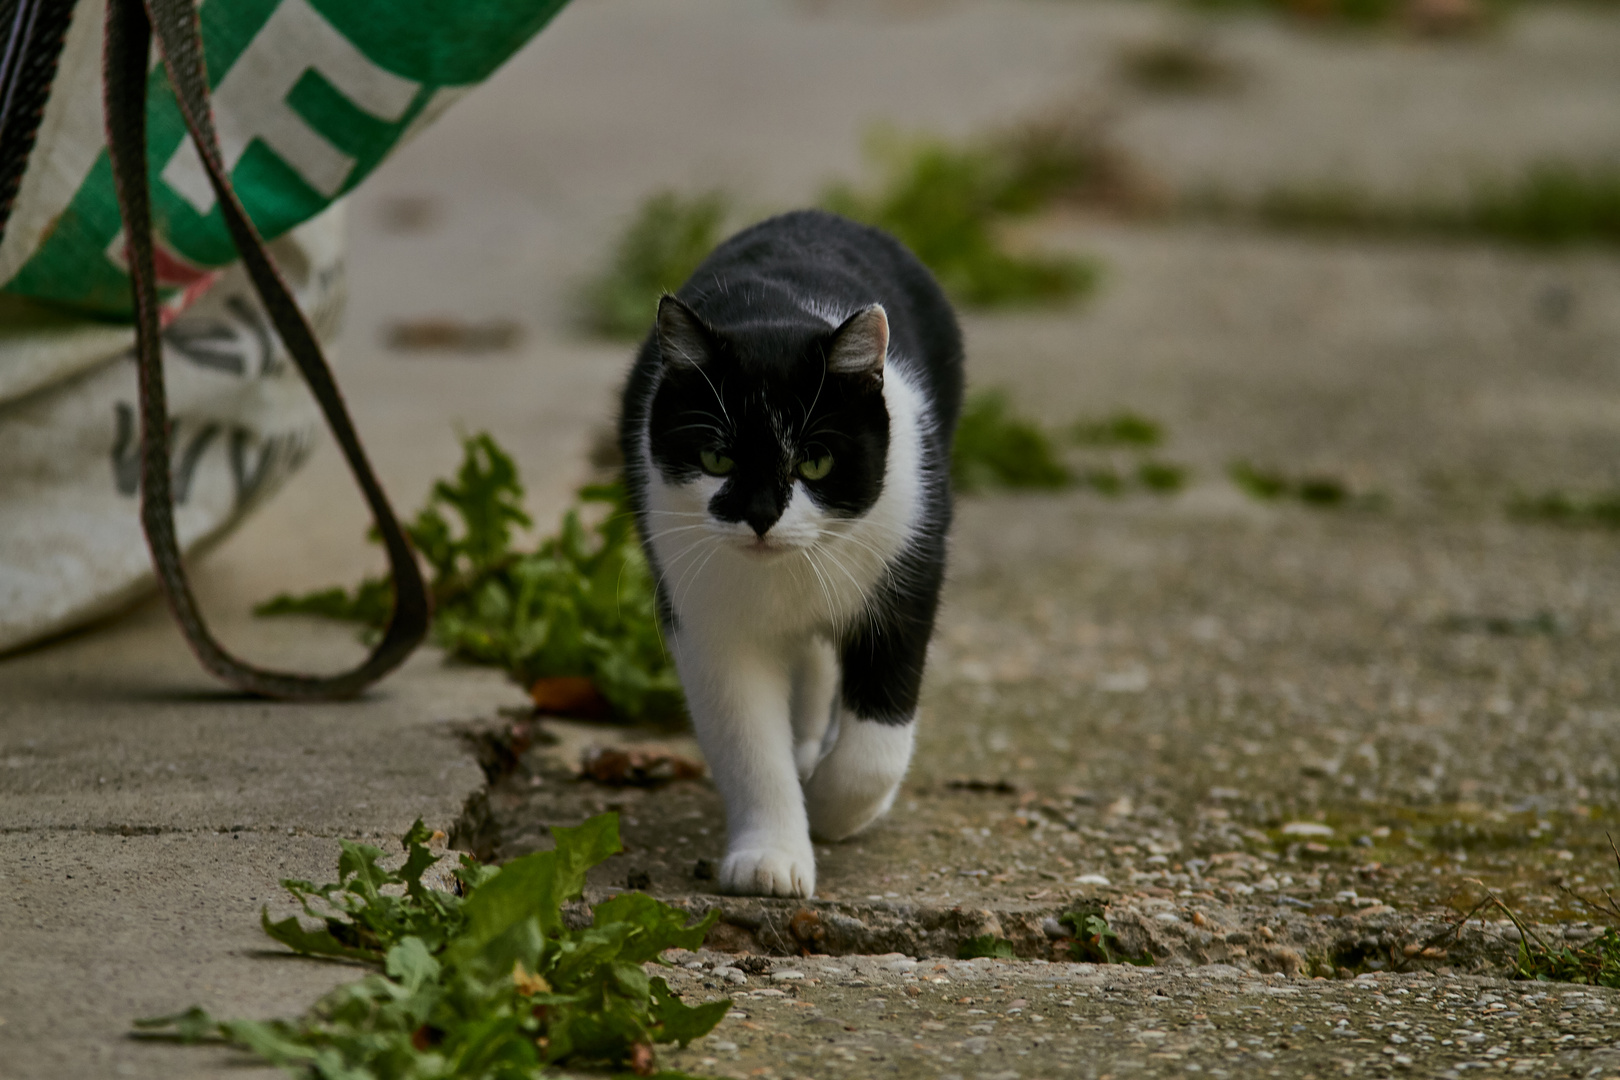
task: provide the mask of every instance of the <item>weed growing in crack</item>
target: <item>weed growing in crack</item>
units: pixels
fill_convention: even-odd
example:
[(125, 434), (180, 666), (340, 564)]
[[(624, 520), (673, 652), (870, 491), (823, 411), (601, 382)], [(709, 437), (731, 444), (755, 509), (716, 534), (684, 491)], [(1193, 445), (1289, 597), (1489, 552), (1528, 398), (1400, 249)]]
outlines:
[(826, 208), (893, 234), (926, 264), (953, 298), (968, 306), (995, 307), (1064, 302), (1093, 288), (1097, 272), (1092, 264), (1070, 257), (1012, 253), (1004, 249), (995, 230), (1000, 221), (1040, 209), (1071, 181), (1071, 164), (1051, 154), (1033, 152), (1044, 148), (1032, 143), (1021, 153), (989, 144), (960, 146), (931, 139), (901, 139), (883, 132), (869, 139), (868, 153), (883, 173), (877, 184), (864, 191), (844, 182), (828, 187), (821, 200)]
[(1384, 504), (1383, 497), (1375, 493), (1357, 493), (1341, 478), (1325, 474), (1309, 474), (1293, 476), (1283, 472), (1258, 467), (1239, 459), (1228, 466), (1228, 476), (1241, 490), (1261, 501), (1289, 500), (1324, 509), (1351, 507), (1374, 509)]
[(1178, 37), (1146, 42), (1123, 49), (1116, 60), (1119, 73), (1128, 84), (1141, 91), (1162, 95), (1190, 96), (1210, 93), (1235, 87), (1243, 81), (1241, 71), (1217, 54), (1206, 35), (1184, 35)]
[[(464, 439), (464, 459), (455, 477), (434, 484), (427, 503), (405, 530), (431, 569), (435, 640), (458, 659), (501, 667), (526, 687), (584, 679), (615, 716), (624, 720), (674, 724), (683, 716), (683, 699), (677, 675), (663, 647), (657, 623), (654, 585), (619, 485), (589, 486), (579, 490), (580, 505), (565, 512), (557, 533), (529, 552), (514, 548), (514, 531), (532, 524), (522, 506), (524, 491), (514, 462), (486, 433)], [(386, 624), (392, 600), (387, 578), (367, 578), (352, 590), (333, 588), (300, 596), (280, 595), (256, 608), (259, 615), (309, 614), (363, 623), (374, 632)], [(598, 524), (585, 525), (584, 514), (600, 513)]]
[[(969, 397), (958, 425), (952, 471), (953, 481), (959, 492), (970, 493), (990, 488), (1055, 489), (1083, 486), (1108, 496), (1122, 495), (1133, 486), (1152, 493), (1171, 494), (1183, 488), (1188, 473), (1184, 467), (1154, 459), (1136, 460), (1122, 473), (1115, 461), (1093, 461), (1076, 470), (1060, 456), (1060, 441), (1034, 421), (1015, 414), (1005, 390), (982, 391)], [(1106, 418), (1081, 420), (1070, 427), (1067, 440), (1093, 451), (1121, 449), (1136, 453), (1159, 444), (1164, 438), (1161, 424), (1126, 410)]]
[(1013, 959), (1015, 955), (1012, 945), (1007, 939), (988, 934), (970, 938), (962, 942), (958, 949), (957, 958), (964, 960), (980, 958)]
[(1118, 446), (1148, 448), (1160, 445), (1164, 439), (1163, 426), (1158, 422), (1126, 410), (1101, 418), (1085, 418), (1077, 421), (1070, 427), (1070, 437), (1075, 444), (1100, 447)]
[(973, 395), (966, 403), (957, 428), (951, 476), (958, 491), (971, 492), (993, 487), (1055, 489), (1070, 486), (1075, 480), (1068, 467), (1059, 460), (1053, 441), (1037, 423), (1014, 414), (1007, 393), (995, 389)]
[(650, 329), (660, 295), (679, 288), (722, 238), (722, 229), (730, 210), (728, 198), (715, 191), (686, 197), (674, 191), (662, 191), (647, 197), (617, 242), (607, 266), (581, 289), (585, 325), (602, 336), (631, 339), (643, 336)]
[[(1477, 878), (1468, 880), (1483, 891), (1483, 898), (1457, 920), (1447, 934), (1454, 935), (1471, 920), (1488, 911), (1498, 912), (1512, 922), (1519, 938), (1514, 966), (1515, 977), (1544, 982), (1564, 982), (1620, 989), (1620, 903), (1609, 889), (1601, 889), (1601, 900), (1583, 896), (1564, 886), (1559, 887), (1570, 900), (1610, 924), (1583, 944), (1571, 944), (1567, 941), (1550, 941), (1531, 927), (1525, 918)], [(1620, 868), (1620, 852), (1610, 838), (1610, 850)]]
[(1506, 509), (1510, 516), (1523, 520), (1544, 522), (1573, 527), (1620, 528), (1620, 493), (1607, 493), (1590, 496), (1579, 496), (1560, 491), (1554, 491), (1535, 496), (1520, 496), (1510, 501)]
[[(1085, 202), (1132, 210), (1155, 208), (1164, 201), (1099, 137), (1100, 126), (1065, 117), (1027, 121), (962, 144), (926, 137), (900, 138), (887, 129), (875, 130), (868, 140), (868, 154), (881, 175), (866, 188), (840, 181), (829, 186), (820, 201), (824, 208), (887, 230), (908, 246), (929, 268), (958, 303), (975, 308), (1060, 303), (1085, 295), (1097, 283), (1097, 266), (1085, 258), (1012, 251), (1004, 241), (1003, 225), (1061, 203)], [(578, 290), (582, 323), (594, 333), (633, 339), (648, 332), (660, 294), (678, 288), (722, 239), (733, 202), (722, 192), (683, 195), (663, 190), (646, 198), (615, 244), (604, 269)]]
[(616, 815), (604, 813), (575, 828), (552, 828), (556, 847), (491, 868), (464, 856), (453, 873), (457, 892), (436, 890), (423, 882), (423, 873), (440, 860), (428, 850), (429, 833), (419, 820), (403, 839), (406, 863), (394, 872), (383, 867), (381, 849), (343, 841), (338, 883), (282, 882), (316, 924), (308, 927), (295, 916), (275, 923), (262, 913), (265, 933), (302, 956), (367, 962), (375, 973), (331, 991), (301, 1018), (275, 1021), (219, 1020), (200, 1008), (136, 1022), (137, 1035), (189, 1043), (221, 1042), (249, 1052), (276, 1066), (327, 1080), (393, 1077), (509, 1080), (538, 1077), (551, 1065), (627, 1065), (637, 1077), (655, 1075), (654, 1044), (686, 1044), (712, 1030), (732, 1005), (729, 999), (689, 1007), (644, 966), (669, 948), (698, 949), (719, 912), (689, 927), (686, 913), (639, 893), (622, 893), (594, 907), (590, 926), (572, 929), (563, 918), (562, 905), (581, 897), (587, 870), (621, 850)]
[(1185, 485), (1187, 474), (1186, 467), (1155, 460), (1149, 460), (1139, 463), (1136, 473), (1136, 479), (1143, 488), (1156, 493), (1167, 494), (1179, 491)]
[(1187, 209), (1194, 214), (1253, 219), (1264, 224), (1284, 228), (1345, 233), (1480, 238), (1534, 247), (1560, 247), (1584, 244), (1607, 246), (1620, 245), (1620, 167), (1583, 167), (1561, 162), (1542, 162), (1514, 179), (1478, 183), (1460, 203), (1394, 203), (1342, 184), (1278, 188), (1249, 203), (1209, 191), (1190, 200)]
[(1118, 934), (1109, 926), (1101, 908), (1095, 905), (1082, 904), (1059, 916), (1058, 921), (1072, 932), (1073, 936), (1069, 946), (1071, 959), (1079, 962), (1112, 964), (1119, 963), (1141, 966), (1154, 966), (1152, 955), (1130, 956), (1120, 951)]

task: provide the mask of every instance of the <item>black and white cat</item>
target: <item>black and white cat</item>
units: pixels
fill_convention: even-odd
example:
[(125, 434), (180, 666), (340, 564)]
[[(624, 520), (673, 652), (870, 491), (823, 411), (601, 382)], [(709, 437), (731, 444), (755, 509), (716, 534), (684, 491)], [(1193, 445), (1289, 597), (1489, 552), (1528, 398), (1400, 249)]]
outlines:
[(927, 270), (891, 236), (826, 213), (805, 210), (764, 221), (721, 244), (676, 294), (662, 298), (655, 327), (638, 355), (624, 395), (620, 435), (630, 496), (658, 584), (661, 618), (699, 740), (727, 809), (728, 845), (718, 881), (727, 892), (810, 897), (816, 886), (811, 834), (836, 841), (862, 829), (888, 809), (908, 766), (914, 743), (914, 716), (943, 574), (951, 506), (948, 463), (962, 394), (962, 345), (952, 309)]

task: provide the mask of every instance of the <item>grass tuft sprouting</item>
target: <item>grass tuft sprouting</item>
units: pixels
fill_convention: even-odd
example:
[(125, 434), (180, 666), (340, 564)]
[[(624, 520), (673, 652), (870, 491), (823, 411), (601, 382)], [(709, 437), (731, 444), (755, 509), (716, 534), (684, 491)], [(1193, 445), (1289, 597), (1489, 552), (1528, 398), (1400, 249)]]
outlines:
[(219, 1020), (200, 1008), (135, 1022), (137, 1036), (188, 1043), (223, 1042), (299, 1074), (322, 1077), (463, 1077), (472, 1080), (539, 1078), (551, 1065), (628, 1066), (638, 1075), (653, 1075), (656, 1044), (687, 1044), (712, 1030), (732, 1005), (727, 999), (689, 1006), (646, 968), (670, 948), (698, 949), (719, 912), (689, 926), (687, 913), (640, 893), (622, 893), (594, 906), (586, 927), (564, 920), (563, 905), (581, 898), (587, 870), (622, 850), (616, 815), (609, 812), (573, 828), (553, 827), (555, 847), (492, 868), (463, 855), (453, 873), (455, 892), (434, 888), (423, 877), (441, 858), (428, 850), (432, 837), (419, 820), (402, 839), (407, 858), (398, 870), (384, 868), (382, 849), (343, 841), (337, 882), (282, 881), (313, 925), (295, 916), (272, 923), (267, 910), (260, 917), (265, 934), (303, 956), (368, 964), (374, 972), (331, 991), (302, 1016), (291, 1020)]

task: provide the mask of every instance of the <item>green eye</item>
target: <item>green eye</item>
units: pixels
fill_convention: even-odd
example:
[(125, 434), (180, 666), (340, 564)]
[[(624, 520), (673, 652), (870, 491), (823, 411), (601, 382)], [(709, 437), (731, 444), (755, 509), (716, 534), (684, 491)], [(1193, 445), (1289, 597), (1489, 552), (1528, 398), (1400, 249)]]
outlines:
[(833, 457), (829, 454), (815, 459), (802, 461), (798, 466), (798, 472), (804, 479), (813, 481), (821, 479), (828, 475), (833, 465)]
[(700, 464), (704, 471), (712, 475), (719, 476), (729, 473), (734, 468), (734, 461), (730, 458), (709, 449), (703, 449), (700, 454)]

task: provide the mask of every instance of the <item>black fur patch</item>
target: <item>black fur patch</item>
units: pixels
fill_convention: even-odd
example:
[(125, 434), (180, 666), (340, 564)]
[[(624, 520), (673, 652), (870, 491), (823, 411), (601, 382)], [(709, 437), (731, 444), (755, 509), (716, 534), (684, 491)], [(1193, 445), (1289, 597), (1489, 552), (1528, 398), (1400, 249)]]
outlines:
[[(868, 510), (881, 494), (890, 426), (880, 381), (867, 376), (830, 373), (826, 362), (837, 334), (827, 323), (803, 311), (719, 328), (710, 326), (673, 296), (664, 300), (696, 324), (704, 355), (700, 363), (665, 361), (666, 369), (648, 413), (651, 458), (669, 482), (688, 481), (701, 470), (704, 450), (733, 463), (709, 509), (721, 521), (745, 521), (763, 535), (785, 510), (795, 478), (802, 480), (810, 496), (829, 513), (852, 518)], [(833, 466), (823, 478), (811, 480), (795, 475), (801, 463), (831, 456)]]

